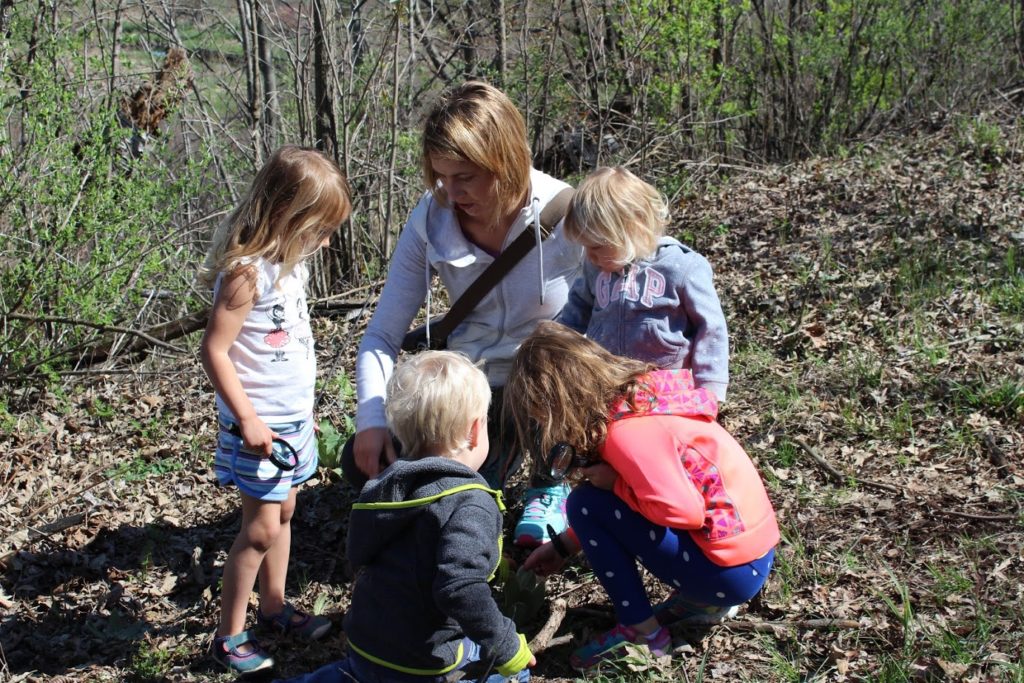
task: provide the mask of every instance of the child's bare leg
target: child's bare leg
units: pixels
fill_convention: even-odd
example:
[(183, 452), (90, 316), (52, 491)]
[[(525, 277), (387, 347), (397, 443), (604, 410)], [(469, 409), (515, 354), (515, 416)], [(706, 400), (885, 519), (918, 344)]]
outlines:
[(221, 617), (217, 632), (218, 637), (238, 634), (245, 629), (246, 615), (248, 601), (265, 556), (275, 544), (279, 536), (282, 503), (261, 501), (242, 493), (242, 520), (241, 529), (232, 546), (225, 564), (222, 582)]
[(267, 617), (278, 615), (283, 611), (285, 602), (285, 588), (290, 555), (291, 537), (290, 522), (295, 511), (297, 487), (292, 487), (286, 500), (281, 502), (279, 514), (279, 529), (276, 540), (268, 550), (259, 569), (260, 612)]

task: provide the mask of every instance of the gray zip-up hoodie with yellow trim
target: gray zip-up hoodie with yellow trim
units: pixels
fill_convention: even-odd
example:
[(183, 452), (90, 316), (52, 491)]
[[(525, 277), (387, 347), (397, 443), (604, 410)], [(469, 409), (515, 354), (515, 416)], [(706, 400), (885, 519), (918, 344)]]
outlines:
[(515, 623), (500, 612), (488, 584), (501, 559), (502, 505), (500, 492), (488, 488), (483, 477), (457, 461), (439, 457), (428, 457), (413, 461), (399, 460), (366, 485), (351, 512), (346, 552), (357, 574), (351, 604), (343, 622), (350, 647), (365, 658), (395, 670), (421, 675), (441, 675), (463, 664), (462, 640), (464, 635), (480, 645), (485, 662), (493, 657), (497, 672), (509, 676), (528, 666), (531, 655), (524, 636), (517, 633)]

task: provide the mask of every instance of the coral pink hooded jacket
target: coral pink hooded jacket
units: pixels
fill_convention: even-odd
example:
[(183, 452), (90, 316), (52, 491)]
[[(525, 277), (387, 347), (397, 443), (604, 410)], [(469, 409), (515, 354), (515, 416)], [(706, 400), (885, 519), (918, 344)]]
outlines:
[(714, 420), (718, 410), (713, 394), (695, 387), (689, 370), (657, 370), (646, 376), (649, 391), (638, 392), (635, 412), (624, 400), (613, 410), (601, 456), (619, 475), (613, 491), (632, 509), (654, 523), (688, 531), (710, 560), (720, 566), (737, 566), (761, 557), (779, 543), (780, 535), (774, 511), (757, 469), (738, 442)]

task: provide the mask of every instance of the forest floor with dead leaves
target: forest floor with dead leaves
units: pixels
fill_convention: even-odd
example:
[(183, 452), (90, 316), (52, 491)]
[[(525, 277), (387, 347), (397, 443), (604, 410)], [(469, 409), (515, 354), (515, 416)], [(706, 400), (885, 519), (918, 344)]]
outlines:
[[(674, 211), (674, 233), (710, 259), (732, 334), (731, 385), (722, 423), (744, 443), (765, 477), (784, 532), (775, 567), (765, 590), (733, 620), (702, 634), (677, 632), (677, 654), (669, 661), (633, 660), (589, 675), (592, 681), (1023, 681), (1024, 599), (1024, 159), (1019, 113), (1008, 109), (858, 146), (838, 157), (750, 171), (688, 200)], [(229, 681), (205, 655), (217, 618), (219, 573), (239, 523), (236, 495), (214, 486), (210, 464), (215, 425), (211, 389), (195, 356), (67, 378), (61, 391), (8, 387), (0, 468), (0, 681)], [(329, 468), (299, 491), (288, 591), (298, 605), (330, 616), (336, 628), (320, 643), (273, 642), (279, 675), (296, 675), (344, 655), (343, 617), (352, 580), (342, 551), (352, 493)], [(614, 623), (602, 591), (583, 562), (547, 583), (547, 598), (564, 600), (569, 608), (550, 648), (540, 654), (533, 681), (577, 681), (566, 660), (573, 645)], [(341, 426), (353, 408), (346, 380), (365, 320), (318, 319), (322, 420)], [(546, 607), (520, 626), (532, 638), (549, 617)], [(508, 493), (516, 502), (521, 483)]]

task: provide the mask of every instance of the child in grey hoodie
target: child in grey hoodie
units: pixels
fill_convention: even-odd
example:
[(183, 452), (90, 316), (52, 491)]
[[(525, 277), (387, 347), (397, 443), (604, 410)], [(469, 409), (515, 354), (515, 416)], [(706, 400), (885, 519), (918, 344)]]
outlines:
[(494, 672), (486, 681), (529, 681), (529, 670), (536, 662), (514, 622), (501, 613), (488, 586), (501, 558), (502, 494), (490, 488), (477, 471), (488, 455), (487, 414), (491, 391), (484, 373), (459, 352), (425, 351), (399, 363), (388, 383), (385, 411), (389, 428), (402, 445), (403, 457), (366, 484), (350, 516), (347, 552), (357, 576), (344, 624), (350, 650), (348, 658), (296, 679), (294, 683), (369, 681), (397, 683), (443, 681), (446, 674), (481, 659)]
[(664, 233), (669, 211), (657, 190), (623, 167), (597, 169), (581, 182), (572, 199), (564, 223), (566, 236), (584, 247), (586, 258), (582, 276), (575, 281), (567, 303), (556, 320), (592, 339), (613, 354), (656, 364), (661, 369), (689, 369), (696, 385), (712, 392), (720, 402), (725, 400), (728, 383), (728, 335), (726, 321), (713, 282), (712, 269), (705, 258)]

